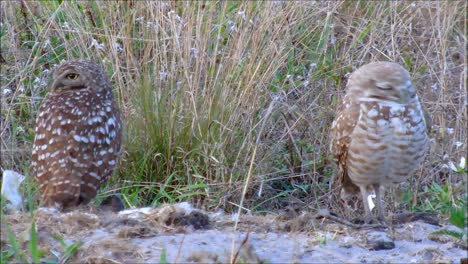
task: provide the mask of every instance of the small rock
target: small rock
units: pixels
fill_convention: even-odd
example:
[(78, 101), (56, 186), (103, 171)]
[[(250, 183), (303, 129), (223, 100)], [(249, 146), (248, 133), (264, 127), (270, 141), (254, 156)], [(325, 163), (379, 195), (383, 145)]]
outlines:
[(380, 231), (372, 231), (367, 234), (366, 243), (366, 247), (370, 250), (387, 250), (395, 248), (395, 244), (393, 240), (389, 235), (388, 233)]
[(100, 208), (107, 211), (118, 212), (119, 212), (125, 209), (124, 203), (123, 202), (118, 194), (114, 194), (114, 195), (109, 196), (105, 199), (104, 199), (100, 205)]

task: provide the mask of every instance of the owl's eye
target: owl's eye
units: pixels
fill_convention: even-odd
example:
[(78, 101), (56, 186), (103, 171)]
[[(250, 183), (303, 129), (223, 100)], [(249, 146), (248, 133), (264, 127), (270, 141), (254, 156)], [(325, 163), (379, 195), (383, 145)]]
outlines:
[(382, 90), (391, 90), (393, 88), (390, 83), (384, 82), (375, 82), (376, 87)]
[(79, 74), (74, 73), (70, 73), (66, 75), (66, 78), (70, 80), (74, 80), (78, 78)]

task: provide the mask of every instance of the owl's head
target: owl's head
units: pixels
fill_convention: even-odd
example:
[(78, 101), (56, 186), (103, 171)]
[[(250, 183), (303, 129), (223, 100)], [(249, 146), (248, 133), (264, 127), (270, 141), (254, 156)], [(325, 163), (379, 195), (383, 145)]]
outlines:
[(84, 60), (79, 61), (71, 61), (60, 64), (52, 73), (50, 89), (53, 92), (67, 92), (87, 89), (96, 92), (100, 92), (107, 89), (110, 89), (110, 83), (105, 72), (100, 66), (93, 62)]
[(416, 91), (412, 84), (408, 71), (399, 64), (391, 62), (373, 62), (363, 66), (358, 69), (351, 75), (347, 86), (348, 92), (358, 96), (363, 101), (370, 100), (368, 101), (392, 102), (405, 104), (410, 102), (416, 98)]

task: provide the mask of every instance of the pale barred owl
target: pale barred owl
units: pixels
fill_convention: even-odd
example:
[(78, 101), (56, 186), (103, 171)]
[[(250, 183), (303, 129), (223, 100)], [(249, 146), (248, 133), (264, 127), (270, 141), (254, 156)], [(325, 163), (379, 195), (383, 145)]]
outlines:
[(373, 219), (368, 200), (369, 190), (374, 189), (376, 196), (376, 205), (379, 221), (385, 222), (381, 200), (381, 185), (395, 184), (403, 181), (414, 175), (421, 165), (428, 143), (425, 118), (415, 89), (412, 85), (408, 71), (398, 64), (390, 62), (374, 62), (363, 66), (354, 72), (348, 80), (346, 94), (331, 128), (331, 150), (337, 161), (339, 169), (339, 180), (341, 184), (342, 197), (354, 192), (361, 192), (365, 211), (365, 222), (369, 224)]
[(53, 71), (48, 94), (40, 109), (35, 128), (35, 137), (32, 154), (31, 172), (38, 184), (41, 192), (41, 201), (47, 206), (55, 206), (61, 208), (65, 208), (87, 203), (94, 198), (101, 184), (107, 181), (116, 165), (118, 156), (120, 152), (122, 127), (118, 107), (113, 97), (111, 84), (102, 68), (91, 61), (70, 61), (60, 65)]

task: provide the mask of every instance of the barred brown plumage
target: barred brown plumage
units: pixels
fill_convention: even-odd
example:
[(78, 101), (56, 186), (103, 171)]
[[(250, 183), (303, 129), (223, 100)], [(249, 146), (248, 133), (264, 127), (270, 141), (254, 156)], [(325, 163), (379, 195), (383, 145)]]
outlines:
[(400, 183), (414, 174), (421, 164), (428, 146), (425, 118), (415, 89), (412, 85), (408, 71), (398, 64), (390, 62), (375, 62), (362, 66), (351, 75), (347, 84), (347, 91), (331, 129), (331, 151), (335, 157), (339, 168), (339, 178), (342, 189), (342, 197), (351, 192), (361, 192), (366, 215), (365, 220), (367, 224), (373, 219), (368, 201), (369, 189), (373, 188), (376, 194), (376, 204), (379, 211), (378, 217), (380, 221), (384, 221), (383, 209), (381, 203), (381, 185)]
[(106, 182), (114, 169), (120, 152), (122, 128), (119, 109), (113, 97), (111, 84), (102, 68), (91, 61), (71, 61), (60, 64), (52, 73), (52, 80), (49, 92), (44, 102), (40, 108), (35, 127), (35, 136), (32, 153), (31, 173), (37, 182), (41, 191), (41, 199), (45, 206), (55, 206), (63, 208), (87, 203), (96, 196), (97, 191), (102, 183)]

